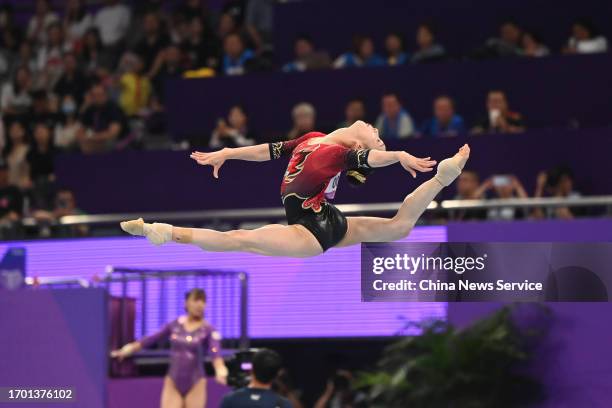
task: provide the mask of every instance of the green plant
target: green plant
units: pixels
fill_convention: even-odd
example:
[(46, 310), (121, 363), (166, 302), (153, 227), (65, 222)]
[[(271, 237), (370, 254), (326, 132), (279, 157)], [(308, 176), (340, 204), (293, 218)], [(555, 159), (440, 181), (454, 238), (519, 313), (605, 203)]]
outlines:
[(525, 369), (534, 349), (545, 330), (542, 325), (536, 330), (520, 328), (512, 317), (516, 306), (508, 306), (462, 330), (458, 330), (446, 322), (436, 321), (420, 324), (422, 335), (403, 337), (386, 348), (374, 371), (361, 373), (356, 385), (368, 391), (369, 407), (383, 408), (442, 407), (447, 408), (526, 407), (542, 398), (542, 385), (527, 374)]

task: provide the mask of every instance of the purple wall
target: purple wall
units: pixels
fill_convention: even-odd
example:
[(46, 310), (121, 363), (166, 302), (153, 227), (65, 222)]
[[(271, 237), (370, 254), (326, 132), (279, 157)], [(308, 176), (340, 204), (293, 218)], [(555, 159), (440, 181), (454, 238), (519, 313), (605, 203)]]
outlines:
[(536, 30), (553, 52), (558, 52), (568, 38), (572, 21), (577, 17), (590, 16), (607, 37), (612, 39), (612, 31), (609, 23), (612, 7), (609, 2), (598, 0), (589, 0), (578, 2), (567, 0), (517, 0), (510, 2), (493, 2), (486, 0), (473, 0), (458, 2), (451, 0), (408, 1), (398, 0), (368, 1), (358, 2), (347, 0), (337, 0), (332, 3), (321, 0), (311, 0), (280, 3), (276, 8), (275, 23), (276, 30), (275, 47), (280, 62), (285, 62), (293, 56), (293, 40), (297, 34), (308, 33), (319, 46), (330, 51), (334, 56), (348, 49), (351, 43), (351, 36), (356, 33), (370, 34), (374, 37), (378, 50), (382, 53), (384, 35), (391, 31), (399, 31), (405, 35), (407, 50), (415, 50), (416, 26), (425, 21), (434, 23), (437, 29), (439, 41), (454, 55), (467, 53), (483, 43), (485, 39), (496, 34), (498, 25), (502, 19), (512, 17), (528, 29)]
[[(57, 407), (105, 408), (108, 339), (107, 330), (107, 313), (106, 292), (100, 289), (82, 289), (78, 290), (29, 290), (10, 292), (0, 290), (0, 385), (4, 387), (71, 387), (75, 389), (76, 401), (72, 403), (54, 403), (48, 404)], [(41, 407), (41, 404), (18, 403), (20, 407)]]
[[(287, 164), (286, 160), (257, 163), (230, 161), (220, 170), (220, 180), (213, 179), (210, 168), (200, 167), (188, 157), (189, 152), (140, 152), (130, 151), (105, 155), (82, 156), (78, 155), (61, 156), (57, 161), (56, 172), (59, 184), (75, 190), (80, 207), (88, 213), (198, 210), (212, 209), (280, 207), (279, 182)], [(537, 172), (565, 162), (575, 170), (576, 189), (587, 195), (611, 193), (609, 175), (612, 168), (607, 149), (601, 147), (609, 145), (612, 138), (612, 129), (576, 131), (534, 131), (519, 135), (495, 135), (450, 139), (425, 139), (411, 140), (401, 144), (390, 144), (389, 149), (405, 149), (416, 156), (429, 156), (439, 160), (454, 153), (462, 143), (469, 142), (473, 152), (467, 167), (478, 171), (483, 178), (495, 174), (512, 173), (518, 176), (532, 195)], [(414, 181), (399, 165), (375, 171), (363, 188), (354, 188), (342, 181), (334, 202), (347, 203), (399, 202), (420, 183), (431, 176), (422, 174)], [(454, 185), (443, 191), (442, 197), (451, 198), (455, 193)]]
[(433, 99), (440, 94), (448, 94), (455, 98), (457, 112), (463, 116), (470, 126), (485, 113), (485, 94), (492, 89), (502, 89), (507, 91), (511, 108), (524, 114), (528, 127), (564, 127), (577, 121), (583, 126), (609, 125), (612, 121), (609, 99), (612, 89), (612, 54), (499, 61), (451, 63), (345, 70), (331, 70), (293, 74), (265, 73), (230, 78), (226, 77), (203, 79), (173, 80), (168, 83), (167, 101), (170, 130), (175, 137), (195, 137), (207, 140), (219, 117), (224, 117), (231, 106), (237, 103), (244, 105), (249, 112), (252, 128), (262, 131), (273, 131), (279, 136), (287, 133), (291, 125), (290, 111), (296, 103), (306, 101), (312, 103), (318, 110), (318, 127), (323, 130), (332, 128), (344, 118), (344, 107), (349, 99), (357, 96), (365, 99), (369, 120), (374, 120), (380, 111), (380, 97), (385, 92), (394, 91), (403, 98), (405, 106), (419, 125), (431, 116)]

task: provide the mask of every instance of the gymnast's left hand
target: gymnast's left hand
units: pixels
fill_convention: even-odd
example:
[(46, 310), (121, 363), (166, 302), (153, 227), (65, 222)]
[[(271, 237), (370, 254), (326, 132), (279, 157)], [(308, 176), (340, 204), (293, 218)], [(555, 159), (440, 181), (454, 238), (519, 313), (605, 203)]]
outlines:
[(429, 157), (423, 158), (418, 158), (413, 156), (406, 152), (400, 152), (399, 163), (414, 177), (416, 177), (416, 171), (423, 172), (429, 172), (433, 170), (433, 166), (437, 163)]
[(209, 165), (213, 167), (213, 175), (215, 178), (219, 178), (218, 174), (219, 170), (224, 163), (227, 158), (226, 153), (226, 148), (220, 150), (212, 152), (207, 153), (195, 151), (189, 156), (193, 159), (199, 164), (204, 166)]

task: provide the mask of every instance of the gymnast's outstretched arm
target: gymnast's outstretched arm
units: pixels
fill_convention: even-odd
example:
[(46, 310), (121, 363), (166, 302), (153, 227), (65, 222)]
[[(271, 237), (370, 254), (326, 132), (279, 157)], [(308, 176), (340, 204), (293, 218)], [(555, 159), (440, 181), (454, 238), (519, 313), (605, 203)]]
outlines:
[(215, 178), (218, 178), (218, 171), (225, 161), (233, 159), (251, 161), (267, 161), (271, 159), (269, 145), (268, 143), (235, 148), (224, 148), (220, 150), (208, 153), (198, 152), (193, 152), (190, 157), (196, 161), (199, 165), (209, 165), (213, 167), (213, 174)]
[(436, 162), (429, 157), (423, 158), (417, 158), (404, 151), (394, 151), (370, 150), (367, 159), (367, 165), (372, 168), (389, 166), (398, 162), (414, 177), (416, 177), (415, 169), (421, 172), (427, 172), (432, 171)]

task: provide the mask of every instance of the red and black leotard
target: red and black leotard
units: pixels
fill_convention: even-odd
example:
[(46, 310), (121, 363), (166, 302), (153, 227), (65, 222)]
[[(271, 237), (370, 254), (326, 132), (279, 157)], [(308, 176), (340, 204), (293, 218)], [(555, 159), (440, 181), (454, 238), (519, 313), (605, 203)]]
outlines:
[(337, 144), (315, 143), (310, 143), (309, 139), (326, 136), (318, 132), (310, 132), (297, 139), (283, 142), (269, 143), (270, 157), (274, 159), (290, 155), (291, 157), (281, 185), (281, 195), (287, 218), (289, 224), (302, 224), (317, 238), (324, 251), (335, 245), (346, 235), (347, 225), (344, 215), (334, 206), (327, 201), (326, 196), (333, 196), (340, 173), (346, 170), (355, 170), (361, 168), (369, 168), (367, 161), (369, 149), (353, 150)]

